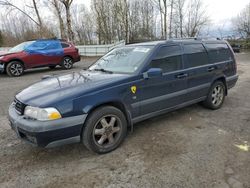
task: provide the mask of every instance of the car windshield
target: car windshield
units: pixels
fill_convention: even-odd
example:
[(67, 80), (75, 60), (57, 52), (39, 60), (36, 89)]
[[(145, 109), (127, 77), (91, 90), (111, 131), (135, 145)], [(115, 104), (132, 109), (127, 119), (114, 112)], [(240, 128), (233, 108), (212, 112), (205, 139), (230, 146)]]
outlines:
[(14, 47), (9, 50), (10, 53), (14, 53), (23, 51), (25, 48), (26, 47), (30, 45), (36, 41), (27, 41), (29, 42), (24, 42)]
[(148, 55), (151, 51), (153, 47), (154, 46), (135, 46), (133, 47), (126, 47), (118, 48), (114, 49), (105, 55), (101, 58), (93, 65), (88, 69), (91, 70), (96, 70), (108, 72), (123, 73), (133, 73), (138, 70), (138, 69)]

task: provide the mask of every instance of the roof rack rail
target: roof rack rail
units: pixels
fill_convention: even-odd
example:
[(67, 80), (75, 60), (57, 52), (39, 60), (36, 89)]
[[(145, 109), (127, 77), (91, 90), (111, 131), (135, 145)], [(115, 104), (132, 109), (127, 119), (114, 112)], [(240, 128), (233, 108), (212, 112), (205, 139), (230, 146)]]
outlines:
[(173, 38), (169, 39), (170, 41), (173, 40), (197, 40), (197, 38), (195, 37), (188, 37), (184, 38)]
[(201, 38), (197, 38), (197, 40), (222, 40), (218, 37), (199, 37)]
[(204, 41), (205, 40), (222, 40), (220, 38), (206, 37), (189, 37), (185, 38), (172, 38), (167, 41), (174, 41), (189, 40)]
[(41, 40), (55, 40), (64, 41), (68, 41), (66, 39), (62, 39), (55, 37), (51, 37), (53, 38), (36, 38), (28, 40), (28, 41)]

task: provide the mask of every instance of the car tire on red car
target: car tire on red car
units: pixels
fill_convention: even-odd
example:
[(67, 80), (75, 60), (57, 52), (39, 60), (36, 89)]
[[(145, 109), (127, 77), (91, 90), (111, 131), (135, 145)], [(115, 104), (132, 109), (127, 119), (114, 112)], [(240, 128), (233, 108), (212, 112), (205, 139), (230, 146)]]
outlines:
[(18, 61), (11, 61), (6, 67), (6, 71), (8, 75), (12, 77), (16, 77), (21, 76), (24, 72), (24, 67), (22, 63)]
[(63, 67), (61, 68), (68, 70), (66, 69), (71, 69), (73, 66), (73, 59), (71, 57), (67, 56), (63, 58), (63, 61), (61, 66)]

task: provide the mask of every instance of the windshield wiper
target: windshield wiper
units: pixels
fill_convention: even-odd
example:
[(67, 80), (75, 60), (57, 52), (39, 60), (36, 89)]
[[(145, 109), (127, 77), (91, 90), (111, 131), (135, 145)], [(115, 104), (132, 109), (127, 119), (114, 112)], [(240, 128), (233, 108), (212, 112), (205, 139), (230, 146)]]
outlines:
[(106, 70), (102, 68), (98, 69), (94, 69), (94, 71), (99, 71), (112, 74), (113, 72), (109, 70)]

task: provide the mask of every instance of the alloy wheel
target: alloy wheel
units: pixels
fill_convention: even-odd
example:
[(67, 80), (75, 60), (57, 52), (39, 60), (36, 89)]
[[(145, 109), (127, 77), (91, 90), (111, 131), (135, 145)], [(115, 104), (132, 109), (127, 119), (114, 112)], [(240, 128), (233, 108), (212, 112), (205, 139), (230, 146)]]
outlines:
[(212, 103), (216, 106), (222, 105), (220, 104), (223, 102), (224, 96), (224, 90), (222, 86), (220, 85), (216, 85), (218, 86), (214, 87), (212, 94)]
[(66, 58), (68, 57), (64, 58), (64, 62), (63, 63), (65, 68), (68, 69), (72, 68), (73, 62), (71, 58)]
[(19, 76), (23, 73), (23, 69), (22, 65), (18, 64), (19, 63), (15, 63), (10, 66), (10, 70), (11, 74), (15, 76)]
[(109, 115), (102, 117), (95, 125), (93, 131), (93, 137), (96, 144), (101, 146), (103, 147), (107, 146), (111, 146), (115, 144), (117, 140), (118, 140), (121, 133), (121, 121), (117, 116), (113, 115)]

